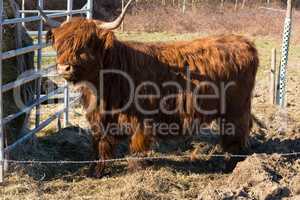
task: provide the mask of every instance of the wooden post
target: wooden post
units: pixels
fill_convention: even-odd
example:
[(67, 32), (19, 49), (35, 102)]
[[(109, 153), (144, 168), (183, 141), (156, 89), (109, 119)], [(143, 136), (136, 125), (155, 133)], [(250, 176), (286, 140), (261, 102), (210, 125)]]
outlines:
[(192, 0), (192, 9), (194, 12), (195, 8), (195, 0)]
[(235, 0), (235, 10), (237, 10), (238, 6), (238, 0)]
[(244, 9), (246, 2), (246, 0), (243, 0), (242, 5), (242, 9)]
[(270, 78), (270, 104), (274, 104), (275, 102), (276, 86), (276, 77), (275, 79), (276, 75), (276, 48), (273, 48), (272, 50), (271, 61)]
[(220, 6), (222, 10), (224, 7), (224, 0), (221, 0), (221, 6)]
[(183, 0), (183, 5), (182, 10), (184, 14), (186, 10), (186, 0)]

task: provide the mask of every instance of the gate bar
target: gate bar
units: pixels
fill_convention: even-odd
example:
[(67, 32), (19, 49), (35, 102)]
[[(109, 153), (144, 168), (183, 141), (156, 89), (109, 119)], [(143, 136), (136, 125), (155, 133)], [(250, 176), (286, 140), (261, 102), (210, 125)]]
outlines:
[(46, 43), (42, 43), (40, 44), (35, 44), (30, 46), (17, 49), (13, 50), (10, 50), (6, 52), (2, 52), (1, 56), (0, 54), (0, 59), (2, 59), (2, 60), (14, 57), (21, 55), (26, 54), (28, 53), (36, 50), (42, 48), (49, 46), (50, 46), (50, 45)]
[[(64, 115), (63, 119), (64, 117), (64, 127), (67, 127), (69, 123), (69, 86), (67, 81), (65, 81), (64, 98), (64, 108), (65, 110)], [(68, 12), (72, 11), (73, 7), (73, 0), (68, 0), (67, 3), (67, 10)], [(72, 16), (72, 13), (71, 13), (67, 15), (67, 21), (71, 20)]]
[[(22, 2), (21, 9), (24, 10), (25, 10), (25, 0), (22, 0)], [(26, 16), (25, 12), (21, 12), (21, 18), (25, 18)], [(24, 26), (26, 26), (25, 22), (22, 22), (23, 27), (27, 28)]]
[(88, 0), (87, 3), (87, 17), (88, 19), (92, 19), (93, 15), (93, 0)]
[(67, 5), (67, 10), (69, 14), (67, 16), (67, 21), (69, 21), (72, 17), (72, 13), (71, 12), (73, 8), (73, 0), (68, 0)]
[(41, 96), (38, 102), (36, 101), (35, 101), (29, 105), (28, 105), (20, 111), (14, 114), (9, 115), (3, 119), (3, 125), (4, 125), (16, 118), (25, 113), (26, 113), (30, 112), (33, 108), (37, 106), (37, 105), (49, 100), (52, 97), (63, 92), (63, 89), (65, 89), (65, 87), (59, 87), (59, 88), (47, 94), (48, 95)]
[[(35, 125), (36, 129), (39, 126), (40, 122), (40, 105), (39, 100), (40, 102), (41, 86), (41, 79), (40, 77), (36, 79), (36, 99), (37, 103), (36, 108)], [(41, 68), (42, 64), (42, 48), (39, 48), (37, 51), (37, 64), (36, 69), (37, 73)], [(39, 22), (38, 31), (38, 45), (42, 46), (42, 36), (43, 26), (43, 22), (42, 17)], [(38, 2), (38, 6), (42, 9), (43, 9), (44, 4), (43, 0), (39, 0)], [(40, 17), (40, 12), (39, 15)]]
[(38, 78), (41, 77), (47, 77), (56, 76), (56, 74), (52, 75), (48, 73), (55, 71), (54, 70), (54, 66), (55, 68), (56, 64), (49, 64), (51, 65), (47, 65), (39, 72), (35, 72), (30, 74), (25, 77), (20, 78), (13, 82), (8, 83), (4, 85), (2, 85), (2, 93), (4, 93), (15, 88), (27, 83), (33, 81)]
[[(2, 59), (0, 58), (0, 98), (0, 184), (4, 182), (4, 135), (3, 122), (3, 106), (2, 83)], [(2, 54), (3, 27), (2, 23), (3, 21), (3, 0), (0, 0), (0, 53)]]
[[(43, 10), (44, 13), (58, 13), (65, 12), (68, 10)], [(37, 10), (21, 10), (18, 12), (23, 13), (39, 13), (39, 11)]]
[(21, 144), (29, 139), (35, 134), (47, 126), (62, 114), (62, 113), (66, 111), (63, 109), (50, 116), (47, 120), (43, 121), (39, 126), (29, 132), (22, 138), (18, 140), (13, 144), (5, 148), (5, 152), (9, 152), (13, 149), (20, 144)]
[[(6, 25), (13, 24), (21, 22), (28, 22), (37, 21), (41, 19), (41, 17), (39, 16), (34, 16), (30, 17), (20, 18), (7, 19), (3, 20), (3, 23), (1, 24)], [(68, 12), (59, 13), (55, 13), (47, 15), (50, 18), (55, 18), (64, 17), (68, 15), (69, 14), (80, 14), (85, 13), (89, 11), (88, 9), (82, 9), (84, 10), (79, 9), (77, 10), (73, 10), (69, 12), (67, 11)]]

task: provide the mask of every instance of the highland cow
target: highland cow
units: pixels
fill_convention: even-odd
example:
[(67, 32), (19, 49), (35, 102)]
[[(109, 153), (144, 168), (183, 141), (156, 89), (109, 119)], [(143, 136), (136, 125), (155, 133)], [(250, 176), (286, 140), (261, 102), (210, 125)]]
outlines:
[[(154, 133), (159, 124), (174, 125), (172, 129), (181, 134), (195, 123), (209, 123), (217, 119), (222, 119), (221, 123), (234, 125), (232, 134), (228, 134), (226, 125), (221, 130), (221, 144), (225, 151), (236, 152), (247, 146), (247, 141), (251, 127), (251, 97), (255, 82), (255, 78), (259, 62), (256, 48), (252, 42), (242, 36), (228, 35), (212, 36), (189, 41), (162, 43), (144, 43), (118, 40), (112, 30), (118, 28), (122, 21), (130, 1), (117, 19), (112, 22), (106, 22), (81, 18), (74, 18), (62, 24), (47, 18), (41, 10), (42, 16), (47, 23), (56, 27), (51, 29), (47, 35), (48, 40), (52, 40), (53, 46), (57, 52), (57, 70), (59, 74), (69, 81), (75, 84), (85, 82), (82, 91), (83, 105), (88, 110), (86, 117), (93, 131), (95, 147), (98, 160), (114, 158), (115, 148), (120, 138), (125, 134), (130, 137), (130, 153), (143, 153), (148, 151), (154, 139), (164, 133)], [(99, 162), (94, 170), (95, 176), (101, 176), (104, 164)], [(111, 131), (111, 124), (118, 124), (113, 130), (119, 130), (116, 134)], [(124, 128), (126, 123), (131, 128)]]

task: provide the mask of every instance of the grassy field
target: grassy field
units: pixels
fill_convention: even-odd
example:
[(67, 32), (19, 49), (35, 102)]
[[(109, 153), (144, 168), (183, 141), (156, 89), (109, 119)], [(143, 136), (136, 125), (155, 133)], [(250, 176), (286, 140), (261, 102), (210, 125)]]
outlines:
[[(258, 156), (254, 155), (239, 164), (237, 171), (226, 173), (222, 170), (224, 160), (205, 160), (194, 163), (181, 159), (157, 162), (147, 169), (129, 173), (126, 169), (126, 163), (115, 163), (110, 166), (110, 173), (102, 179), (87, 178), (85, 168), (80, 168), (74, 172), (58, 174), (52, 178), (41, 178), (50, 174), (48, 167), (25, 166), (40, 170), (41, 179), (34, 176), (35, 172), (24, 170), (24, 165), (7, 175), (5, 185), (1, 188), (3, 192), (3, 199), (135, 199), (210, 199), (220, 199), (241, 194), (248, 195), (244, 199), (261, 199), (267, 195), (275, 195), (279, 194), (284, 197), (300, 195), (300, 176), (296, 176), (300, 169), (299, 159), (285, 159), (277, 156)], [(280, 135), (275, 127), (278, 122), (274, 117), (273, 107), (268, 104), (268, 79), (271, 51), (273, 47), (280, 51), (280, 41), (269, 37), (250, 37), (255, 43), (258, 49), (261, 62), (257, 78), (257, 84), (254, 99), (253, 112), (267, 124), (273, 126), (266, 129), (255, 129), (252, 134), (253, 152), (258, 153), (264, 152), (277, 153), (283, 149), (287, 151), (296, 151), (300, 149), (299, 140), (300, 114), (299, 80), (300, 44), (292, 44), (290, 48), (290, 56), (288, 74), (288, 99), (292, 104), (288, 107), (292, 126), (284, 133)], [(188, 40), (205, 35), (196, 33), (192, 34), (154, 33), (116, 33), (121, 40), (134, 40), (147, 42)], [(71, 123), (76, 126), (87, 127), (82, 108), (78, 104), (70, 112)], [(43, 138), (56, 132), (56, 121), (38, 134), (39, 138)], [(59, 106), (56, 105), (43, 106), (43, 120), (56, 111)], [(49, 155), (56, 146), (48, 146), (36, 155), (43, 155), (42, 159), (53, 158)], [(282, 177), (275, 181), (271, 178), (276, 175)], [(63, 169), (62, 165), (56, 166), (55, 170)], [(288, 189), (288, 194), (284, 193)], [(54, 80), (60, 82), (62, 80)]]

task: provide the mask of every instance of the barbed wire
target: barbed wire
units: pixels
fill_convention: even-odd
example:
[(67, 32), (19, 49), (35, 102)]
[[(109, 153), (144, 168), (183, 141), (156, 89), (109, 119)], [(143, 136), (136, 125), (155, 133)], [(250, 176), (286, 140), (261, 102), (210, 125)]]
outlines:
[[(191, 158), (191, 155), (177, 155), (173, 156), (171, 155), (167, 155), (165, 156), (136, 157), (118, 158), (114, 159), (98, 160), (76, 161), (62, 160), (56, 161), (52, 161), (30, 160), (13, 160), (5, 159), (1, 161), (0, 162), (3, 162), (15, 164), (83, 164), (104, 163), (120, 162), (127, 161), (137, 161), (152, 160), (169, 159), (190, 158)], [(225, 153), (227, 154), (196, 154), (196, 157), (200, 159), (201, 158), (209, 158), (213, 157), (218, 158), (246, 158), (249, 156), (256, 155), (260, 156), (265, 155), (269, 156), (276, 155), (284, 157), (300, 156), (300, 152), (293, 152), (291, 153), (275, 153), (271, 154), (263, 153), (245, 155), (233, 154)]]

